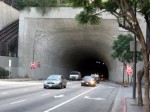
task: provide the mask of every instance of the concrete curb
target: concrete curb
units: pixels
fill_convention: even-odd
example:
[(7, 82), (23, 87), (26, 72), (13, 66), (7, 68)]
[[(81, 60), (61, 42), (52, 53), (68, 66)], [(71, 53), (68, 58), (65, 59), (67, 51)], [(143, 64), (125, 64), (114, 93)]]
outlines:
[(126, 97), (124, 97), (123, 103), (122, 112), (127, 112), (127, 108), (126, 101)]
[[(114, 105), (115, 99), (117, 95), (117, 94), (116, 94), (113, 102), (112, 102), (110, 107), (108, 111), (106, 112), (112, 112), (112, 109)], [(118, 91), (116, 92), (118, 93)]]
[(113, 100), (111, 104), (110, 103), (110, 107), (107, 112), (112, 112), (112, 111), (114, 104), (116, 98), (119, 91), (119, 88), (116, 93), (116, 94), (113, 95)]

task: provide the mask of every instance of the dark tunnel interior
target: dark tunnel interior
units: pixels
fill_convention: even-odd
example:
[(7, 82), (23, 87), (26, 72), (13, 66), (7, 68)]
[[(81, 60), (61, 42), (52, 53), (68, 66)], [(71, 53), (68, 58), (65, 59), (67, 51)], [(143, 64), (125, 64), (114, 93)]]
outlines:
[(80, 71), (81, 73), (81, 77), (83, 77), (87, 75), (95, 74), (99, 74), (101, 76), (102, 74), (105, 80), (109, 79), (108, 70), (104, 62), (100, 60), (92, 58), (86, 58), (82, 60), (78, 63), (76, 65), (75, 69), (76, 71)]
[(81, 76), (83, 79), (83, 77), (88, 75), (88, 76), (92, 74), (99, 74), (100, 78), (103, 75), (104, 80), (108, 80), (109, 79), (109, 75), (107, 66), (104, 61), (103, 62), (100, 58), (100, 56), (96, 50), (88, 48), (89, 49), (79, 48), (80, 49), (74, 48), (76, 49), (70, 49), (72, 50), (68, 53), (64, 53), (68, 55), (63, 57), (66, 57), (62, 59), (66, 62), (70, 63), (71, 68), (69, 72), (70, 73), (72, 71), (77, 71), (81, 72)]

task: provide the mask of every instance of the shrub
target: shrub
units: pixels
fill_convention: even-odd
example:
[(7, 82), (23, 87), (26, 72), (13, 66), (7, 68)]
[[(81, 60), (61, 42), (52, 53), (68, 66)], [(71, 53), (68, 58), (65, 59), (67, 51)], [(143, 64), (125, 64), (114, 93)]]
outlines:
[(8, 78), (9, 75), (9, 71), (4, 69), (5, 68), (0, 67), (0, 78)]

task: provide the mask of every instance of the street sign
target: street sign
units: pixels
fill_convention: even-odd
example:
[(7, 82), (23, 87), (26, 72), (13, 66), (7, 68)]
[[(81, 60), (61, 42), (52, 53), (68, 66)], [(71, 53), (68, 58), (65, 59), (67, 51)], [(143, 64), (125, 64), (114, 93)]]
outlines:
[(132, 75), (133, 73), (133, 71), (130, 65), (127, 65), (127, 70), (126, 68), (127, 75)]
[(35, 69), (35, 62), (31, 62), (31, 69)]

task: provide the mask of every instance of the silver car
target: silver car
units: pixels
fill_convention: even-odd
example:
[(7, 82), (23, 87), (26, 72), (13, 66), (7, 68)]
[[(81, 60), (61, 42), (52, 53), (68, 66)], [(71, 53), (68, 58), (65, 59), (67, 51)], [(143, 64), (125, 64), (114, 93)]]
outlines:
[(67, 84), (67, 82), (65, 78), (61, 75), (51, 75), (46, 79), (48, 80), (45, 80), (43, 85), (45, 89), (46, 88), (54, 88), (52, 87), (57, 88), (61, 88), (59, 89), (64, 88), (66, 88)]

